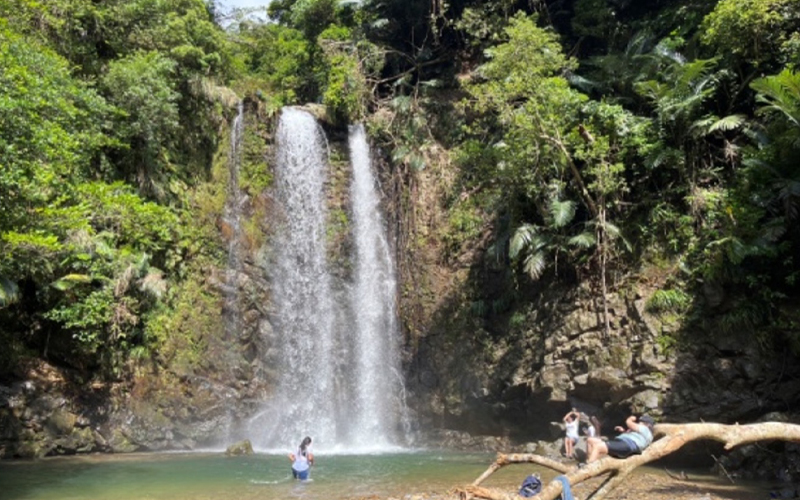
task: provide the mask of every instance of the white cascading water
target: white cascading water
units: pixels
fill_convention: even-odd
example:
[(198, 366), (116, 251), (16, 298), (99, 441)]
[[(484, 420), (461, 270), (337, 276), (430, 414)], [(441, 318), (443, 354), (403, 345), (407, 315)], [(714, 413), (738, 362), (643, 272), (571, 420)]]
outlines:
[(237, 115), (232, 123), (230, 137), (229, 164), (230, 182), (228, 195), (223, 219), (229, 229), (228, 260), (225, 283), (225, 323), (229, 338), (236, 334), (242, 326), (237, 304), (239, 292), (238, 287), (238, 275), (241, 271), (242, 263), (241, 249), (242, 233), (241, 222), (244, 197), (240, 189), (238, 180), (241, 161), (241, 153), (244, 127), (243, 120), (244, 109), (243, 102), (239, 101), (237, 111)]
[(279, 230), (273, 278), (273, 293), (276, 312), (273, 322), (279, 339), (279, 361), (277, 386), (267, 402), (265, 409), (253, 422), (262, 437), (255, 444), (270, 449), (294, 449), (307, 434), (313, 436), (315, 445), (328, 446), (334, 443), (337, 435), (334, 379), (336, 362), (334, 335), (335, 313), (326, 254), (326, 198), (324, 189), (328, 171), (325, 139), (317, 122), (308, 112), (286, 107), (282, 112), (277, 132), (277, 167), (276, 171), (277, 197), (282, 206), (282, 224)]
[[(239, 187), (239, 173), (241, 161), (244, 125), (244, 108), (243, 101), (238, 101), (237, 114), (232, 123), (230, 135), (229, 166), (230, 181), (223, 219), (227, 227), (228, 249), (228, 265), (225, 276), (224, 289), (225, 306), (223, 312), (223, 316), (227, 339), (235, 339), (239, 335), (242, 325), (239, 307), (239, 280), (242, 269), (242, 242), (243, 238), (241, 222), (243, 207), (247, 200)], [(225, 442), (232, 442), (233, 416), (229, 415), (226, 423)]]
[(327, 453), (372, 453), (399, 449), (405, 410), (401, 395), (403, 388), (399, 374), (398, 333), (395, 306), (396, 281), (371, 165), (369, 148), (362, 126), (351, 128), (350, 143), (353, 172), (351, 199), (353, 205), (354, 267), (354, 284), (335, 286), (326, 260), (326, 224), (327, 215), (325, 188), (328, 169), (325, 137), (313, 116), (298, 109), (284, 108), (280, 120), (277, 135), (277, 197), (283, 208), (283, 223), (277, 240), (273, 283), (275, 311), (273, 322), (277, 336), (278, 380), (263, 409), (250, 423), (257, 448), (285, 451), (294, 449), (305, 435), (312, 436), (315, 450)]
[(355, 388), (354, 423), (359, 432), (355, 439), (356, 446), (384, 448), (396, 445), (404, 408), (401, 398), (402, 382), (399, 372), (399, 331), (397, 326), (395, 305), (396, 283), (393, 261), (384, 221), (380, 209), (368, 142), (362, 124), (350, 127), (349, 144), (353, 174), (351, 194), (355, 248), (354, 263), (354, 284), (351, 295), (352, 307), (354, 314), (354, 377), (357, 382)]

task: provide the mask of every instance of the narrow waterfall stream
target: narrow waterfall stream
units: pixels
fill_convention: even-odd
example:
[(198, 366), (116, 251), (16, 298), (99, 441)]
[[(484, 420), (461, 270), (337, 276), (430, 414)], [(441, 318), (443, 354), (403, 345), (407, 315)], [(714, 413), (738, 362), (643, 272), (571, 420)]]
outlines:
[(396, 285), (392, 255), (382, 215), (364, 127), (352, 126), (349, 141), (353, 175), (351, 187), (353, 252), (353, 283), (337, 281), (328, 266), (326, 222), (328, 215), (326, 185), (329, 168), (325, 135), (313, 116), (299, 109), (285, 108), (281, 115), (277, 135), (276, 197), (282, 208), (273, 273), (274, 325), (277, 336), (278, 381), (260, 413), (250, 422), (257, 449), (292, 450), (306, 434), (313, 437), (315, 449), (336, 453), (368, 453), (399, 450), (403, 443), (404, 404), (401, 396), (403, 387), (399, 364), (399, 336), (395, 307)]
[(396, 282), (393, 258), (379, 204), (379, 195), (373, 173), (369, 146), (362, 124), (350, 127), (349, 144), (353, 174), (351, 193), (355, 247), (354, 263), (355, 281), (351, 296), (355, 320), (354, 329), (355, 352), (354, 377), (357, 382), (355, 391), (356, 427), (360, 431), (355, 441), (359, 447), (385, 447), (397, 444), (400, 426), (405, 417), (403, 402), (400, 398), (402, 387), (399, 357), (399, 333), (396, 317)]
[[(243, 206), (246, 202), (246, 198), (239, 185), (239, 176), (241, 165), (244, 128), (244, 103), (240, 100), (237, 107), (237, 114), (231, 125), (230, 137), (229, 162), (229, 187), (223, 217), (224, 224), (227, 229), (225, 235), (228, 240), (228, 263), (225, 275), (223, 317), (227, 339), (235, 339), (242, 327), (242, 319), (238, 302), (240, 297), (240, 274), (243, 270), (243, 250), (242, 246), (243, 238), (242, 224)], [(229, 414), (225, 439), (228, 443), (232, 440), (233, 422), (233, 417)]]
[(243, 102), (239, 101), (237, 109), (237, 114), (232, 123), (230, 135), (229, 166), (230, 181), (223, 219), (228, 230), (226, 236), (228, 240), (228, 265), (225, 278), (225, 307), (224, 312), (226, 329), (229, 338), (241, 328), (241, 320), (237, 305), (239, 293), (238, 286), (238, 276), (242, 266), (242, 231), (241, 222), (244, 197), (239, 187), (239, 171), (241, 164), (241, 155), (244, 126), (243, 118), (244, 112)]

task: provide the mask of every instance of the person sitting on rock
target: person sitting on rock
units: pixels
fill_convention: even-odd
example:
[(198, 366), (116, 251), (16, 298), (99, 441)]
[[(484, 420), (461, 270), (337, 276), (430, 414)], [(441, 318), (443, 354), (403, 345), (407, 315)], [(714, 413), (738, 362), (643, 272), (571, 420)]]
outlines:
[(586, 436), (587, 439), (591, 437), (595, 437), (596, 435), (595, 427), (589, 422), (590, 423), (585, 423), (581, 426), (582, 430), (582, 434)]
[(611, 440), (605, 441), (597, 437), (592, 437), (587, 439), (588, 456), (587, 463), (591, 463), (607, 455), (617, 458), (626, 458), (632, 455), (642, 453), (652, 442), (654, 421), (648, 414), (637, 418), (631, 415), (626, 421), (627, 430), (618, 425), (615, 430), (621, 434)]

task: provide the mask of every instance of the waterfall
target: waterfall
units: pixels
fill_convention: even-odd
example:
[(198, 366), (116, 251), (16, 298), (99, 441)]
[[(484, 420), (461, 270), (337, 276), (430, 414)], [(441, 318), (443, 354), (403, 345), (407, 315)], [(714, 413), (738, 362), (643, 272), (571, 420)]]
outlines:
[(373, 173), (369, 147), (363, 126), (357, 125), (350, 128), (349, 143), (353, 176), (351, 191), (355, 248), (354, 262), (355, 282), (351, 295), (355, 321), (353, 326), (355, 346), (354, 376), (357, 381), (355, 395), (355, 423), (359, 433), (355, 442), (361, 446), (388, 446), (396, 442), (404, 406), (399, 398), (402, 387), (399, 369), (398, 342), (399, 333), (395, 311), (396, 282), (393, 261), (384, 221), (379, 206), (379, 198)]
[[(242, 216), (243, 206), (247, 201), (239, 186), (239, 170), (242, 160), (242, 144), (244, 128), (244, 104), (239, 100), (236, 115), (231, 125), (230, 146), (228, 153), (228, 170), (230, 177), (228, 185), (228, 195), (225, 201), (225, 211), (222, 218), (223, 222), (223, 233), (228, 240), (228, 266), (225, 272), (225, 279), (223, 285), (223, 292), (225, 300), (223, 311), (226, 338), (232, 341), (241, 335), (242, 323), (241, 312), (239, 306), (239, 276), (242, 271)], [(225, 422), (225, 442), (229, 443), (233, 441), (232, 433), (234, 419), (231, 407)]]
[(240, 189), (238, 180), (241, 161), (241, 153), (244, 127), (243, 122), (244, 106), (241, 100), (237, 108), (237, 114), (232, 124), (230, 135), (229, 166), (230, 181), (223, 219), (227, 227), (228, 249), (228, 264), (225, 279), (225, 322), (228, 338), (232, 338), (237, 335), (241, 327), (241, 321), (238, 304), (238, 278), (242, 265), (241, 245), (242, 239), (242, 233), (241, 222), (244, 197)]
[[(229, 340), (238, 338), (241, 333), (242, 325), (241, 314), (239, 304), (239, 277), (242, 270), (242, 243), (243, 237), (241, 223), (243, 206), (246, 202), (246, 198), (239, 187), (239, 175), (244, 126), (244, 109), (243, 102), (239, 101), (237, 108), (237, 114), (232, 123), (230, 135), (230, 146), (228, 160), (230, 180), (223, 218), (226, 228), (225, 235), (228, 239), (228, 262), (224, 282), (224, 305), (223, 316), (226, 336)], [(229, 412), (226, 422), (225, 442), (232, 442), (233, 415)]]
[(287, 108), (282, 111), (277, 132), (277, 167), (276, 171), (277, 197), (283, 208), (277, 237), (275, 265), (273, 272), (273, 296), (276, 313), (274, 324), (279, 339), (278, 346), (279, 376), (274, 393), (270, 397), (265, 410), (255, 423), (263, 427), (263, 439), (258, 444), (272, 449), (279, 448), (293, 449), (307, 435), (312, 435), (317, 443), (336, 441), (334, 377), (335, 373), (334, 336), (335, 313), (326, 256), (326, 209), (325, 186), (328, 170), (324, 137), (314, 117), (303, 111)]
[(394, 302), (396, 285), (390, 249), (378, 204), (379, 200), (371, 168), (370, 155), (363, 128), (358, 126), (351, 128), (350, 144), (353, 170), (351, 194), (355, 251), (353, 265), (354, 284), (335, 277), (328, 267), (326, 238), (328, 161), (326, 137), (313, 116), (302, 110), (286, 108), (282, 111), (277, 132), (276, 198), (281, 208), (272, 275), (274, 312), (272, 319), (275, 335), (271, 338), (272, 359), (277, 359), (277, 380), (260, 413), (251, 420), (250, 427), (256, 446), (262, 449), (288, 451), (294, 449), (305, 435), (312, 436), (315, 449), (330, 452), (354, 453), (384, 451), (397, 448), (398, 429), (403, 413)]

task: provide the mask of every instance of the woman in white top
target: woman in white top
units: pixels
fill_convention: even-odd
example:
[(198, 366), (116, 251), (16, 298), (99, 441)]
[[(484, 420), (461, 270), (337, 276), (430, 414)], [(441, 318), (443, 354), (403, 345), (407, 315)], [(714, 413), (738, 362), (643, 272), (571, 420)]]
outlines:
[(574, 446), (577, 442), (579, 438), (578, 428), (579, 426), (579, 413), (574, 409), (564, 416), (564, 420), (566, 429), (565, 446), (565, 453), (568, 458), (573, 458)]
[(310, 447), (312, 441), (310, 437), (305, 437), (301, 443), (296, 453), (289, 454), (289, 458), (292, 462), (292, 474), (295, 479), (308, 480), (310, 467), (314, 462), (314, 458), (311, 452)]

